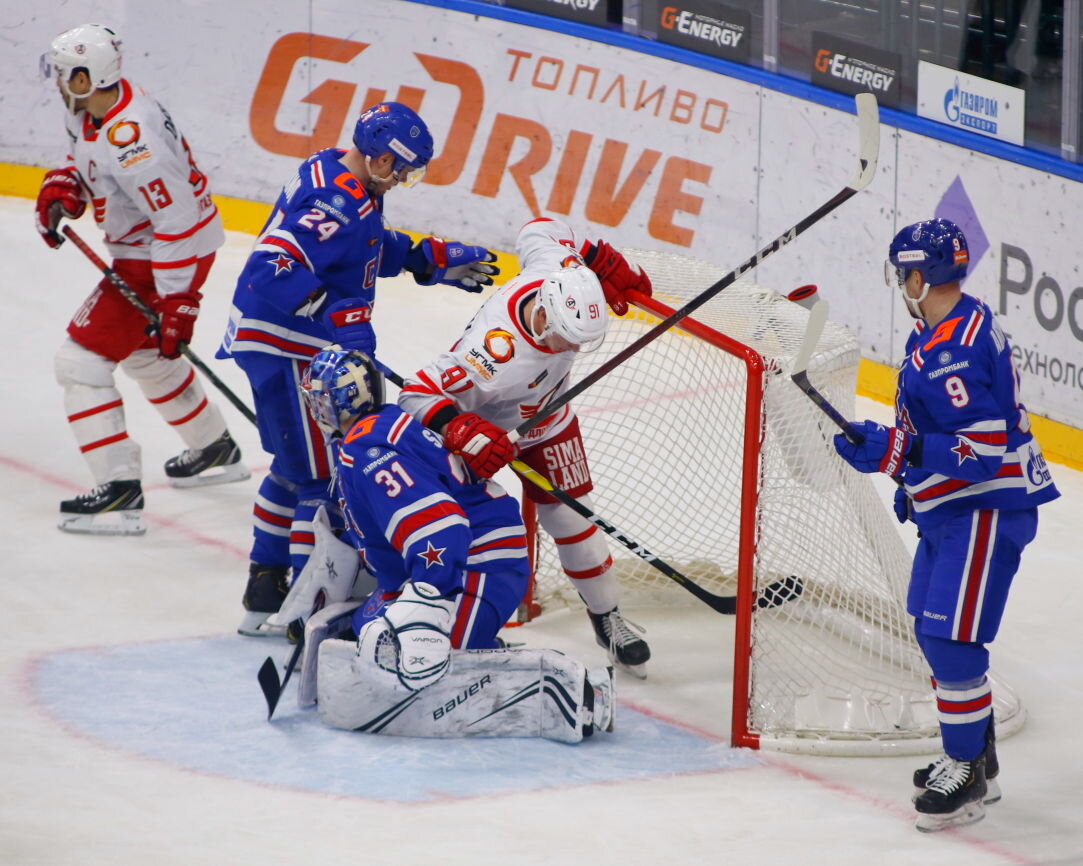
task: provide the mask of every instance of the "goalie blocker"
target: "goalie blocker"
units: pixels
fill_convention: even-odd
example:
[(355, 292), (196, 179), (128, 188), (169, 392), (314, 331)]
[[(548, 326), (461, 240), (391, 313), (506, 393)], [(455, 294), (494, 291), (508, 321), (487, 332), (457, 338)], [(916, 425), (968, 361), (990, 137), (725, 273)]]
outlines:
[[(612, 668), (588, 669), (581, 663), (555, 650), (516, 648), (452, 651), (446, 673), (435, 683), (416, 691), (404, 686), (397, 672), (398, 651), (392, 632), (381, 619), (366, 625), (358, 642), (335, 639), (319, 640), (318, 631), (327, 627), (310, 620), (310, 637), (319, 641), (315, 691), (320, 718), (332, 727), (375, 734), (437, 738), (483, 737), (539, 737), (575, 744), (599, 730), (613, 730), (615, 703)], [(311, 666), (302, 670), (301, 692), (311, 696)]]

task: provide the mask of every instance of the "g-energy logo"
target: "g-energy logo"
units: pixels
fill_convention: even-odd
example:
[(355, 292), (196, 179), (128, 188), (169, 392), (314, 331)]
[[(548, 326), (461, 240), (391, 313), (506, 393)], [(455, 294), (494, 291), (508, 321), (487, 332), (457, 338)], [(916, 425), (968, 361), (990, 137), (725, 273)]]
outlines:
[(738, 47), (744, 35), (744, 29), (736, 25), (716, 19), (701, 13), (695, 13), (688, 10), (679, 10), (675, 7), (667, 6), (661, 12), (660, 23), (663, 28), (673, 30), (683, 35), (715, 44), (721, 47), (730, 48)]
[(878, 66), (865, 60), (827, 49), (818, 49), (815, 60), (815, 70), (841, 80), (847, 81), (859, 86), (866, 86), (875, 91), (887, 93), (895, 79), (895, 71)]

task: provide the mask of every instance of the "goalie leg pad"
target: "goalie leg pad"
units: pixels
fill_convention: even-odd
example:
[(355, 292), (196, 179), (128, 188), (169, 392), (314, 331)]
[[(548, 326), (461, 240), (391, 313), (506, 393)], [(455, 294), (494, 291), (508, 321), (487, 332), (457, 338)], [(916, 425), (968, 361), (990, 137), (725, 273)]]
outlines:
[[(317, 688), (319, 714), (324, 722), (334, 727), (377, 734), (441, 738), (476, 736), (497, 737), (541, 737), (567, 743), (579, 743), (595, 724), (595, 716), (584, 697), (588, 674), (583, 664), (555, 650), (518, 648), (453, 651), (446, 674), (432, 686), (414, 692), (399, 682), (394, 638), (388, 629), (369, 628), (358, 646), (348, 641), (324, 640), (319, 648)], [(612, 684), (610, 679), (608, 694), (609, 717), (598, 726), (604, 731), (611, 722)], [(597, 710), (602, 683), (590, 686)]]
[(322, 642), (328, 639), (341, 637), (344, 633), (351, 632), (351, 618), (353, 611), (362, 603), (358, 601), (332, 602), (311, 615), (305, 623), (304, 642), (300, 664), (297, 698), (298, 706), (303, 708), (314, 705), (317, 701), (318, 659), (318, 651)]
[(325, 605), (356, 599), (364, 599), (376, 588), (375, 580), (368, 571), (360, 569), (360, 560), (357, 550), (351, 545), (339, 539), (334, 533), (326, 507), (320, 504), (312, 520), (314, 539), (313, 551), (300, 574), (293, 584), (279, 611), (268, 617), (267, 621), (270, 626), (285, 626), (299, 617), (305, 618)]

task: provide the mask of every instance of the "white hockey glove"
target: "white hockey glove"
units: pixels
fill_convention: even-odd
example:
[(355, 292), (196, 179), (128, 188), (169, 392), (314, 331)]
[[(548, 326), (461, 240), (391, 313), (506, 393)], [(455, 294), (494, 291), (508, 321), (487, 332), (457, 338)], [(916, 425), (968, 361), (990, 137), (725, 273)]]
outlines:
[(455, 603), (450, 599), (442, 597), (436, 587), (426, 583), (407, 583), (399, 597), (385, 610), (384, 619), (394, 634), (398, 647), (398, 671), (401, 682), (412, 690), (419, 690), (439, 680), (447, 670), (451, 653), (450, 631)]

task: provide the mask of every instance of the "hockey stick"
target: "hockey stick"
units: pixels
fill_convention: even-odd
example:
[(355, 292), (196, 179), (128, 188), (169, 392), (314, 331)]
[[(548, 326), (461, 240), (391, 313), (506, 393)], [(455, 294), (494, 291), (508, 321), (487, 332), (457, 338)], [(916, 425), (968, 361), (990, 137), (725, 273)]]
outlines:
[[(555, 486), (543, 475), (522, 461), (517, 459), (509, 464), (518, 473), (605, 532), (634, 554), (674, 581), (702, 602), (722, 614), (735, 614), (737, 610), (737, 597), (712, 594), (681, 573), (636, 541), (632, 539), (563, 490)], [(755, 602), (759, 608), (778, 606), (801, 595), (804, 589), (802, 581), (795, 575), (772, 583), (765, 588)]]
[(823, 332), (829, 311), (829, 305), (824, 299), (817, 299), (810, 310), (808, 324), (790, 378), (822, 412), (828, 416), (840, 429), (851, 444), (858, 445), (865, 439), (850, 423), (809, 381), (807, 367)]
[(877, 100), (870, 92), (855, 96), (859, 130), (858, 167), (845, 187), (829, 200), (743, 263), (674, 312), (548, 404), (543, 410), (519, 425), (509, 435), (513, 442), (549, 417), (595, 382), (607, 374), (733, 283), (748, 271), (759, 265), (767, 257), (791, 242), (869, 184), (875, 175), (879, 146), (879, 124)]
[[(811, 383), (808, 377), (807, 367), (825, 326), (830, 306), (825, 300), (817, 298), (810, 310), (809, 321), (790, 378), (822, 412), (837, 425), (851, 445), (860, 445), (865, 438)], [(897, 475), (892, 478), (901, 489), (905, 486), (903, 478)]]
[[(62, 232), (76, 245), (105, 276), (127, 301), (131, 304), (156, 328), (160, 325), (159, 317), (147, 303), (111, 268), (101, 258), (71, 227), (66, 225)], [(186, 343), (181, 343), (179, 347), (181, 352), (234, 406), (245, 418), (257, 425), (256, 416), (189, 347)]]
[[(738, 598), (710, 593), (650, 551), (643, 545), (629, 537), (585, 505), (560, 488), (555, 486), (550, 480), (521, 460), (515, 459), (510, 464), (512, 469), (589, 521), (637, 556), (677, 583), (701, 601), (722, 614), (736, 614)], [(803, 591), (803, 585), (799, 578), (792, 576), (775, 582), (766, 587), (757, 601), (759, 608), (777, 606), (800, 595)], [(381, 365), (384, 375), (401, 389), (405, 381), (397, 373)]]
[(270, 721), (280, 698), (298, 662), (304, 647), (304, 621), (299, 618), (291, 623), (286, 632), (294, 632), (299, 635), (297, 643), (287, 663), (284, 676), (280, 682), (277, 670), (277, 666), (271, 656), (267, 657), (258, 672), (258, 680), (267, 703), (268, 709), (268, 721)]

